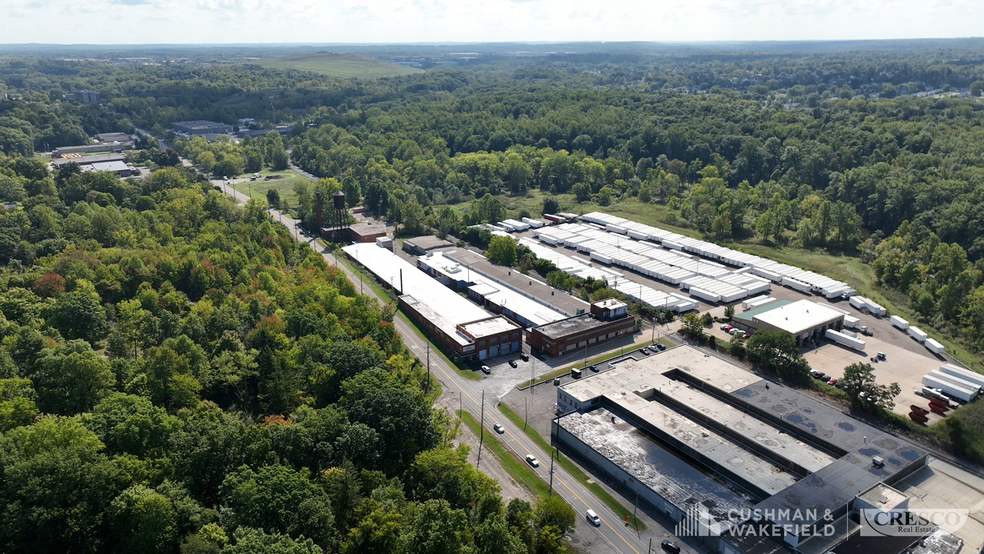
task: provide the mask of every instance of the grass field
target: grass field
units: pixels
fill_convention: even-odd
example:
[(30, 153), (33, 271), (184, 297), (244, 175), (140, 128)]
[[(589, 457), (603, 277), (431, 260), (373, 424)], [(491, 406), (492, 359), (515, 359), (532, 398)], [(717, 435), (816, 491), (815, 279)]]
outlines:
[[(265, 200), (267, 191), (271, 189), (277, 189), (281, 198), (288, 206), (297, 207), (297, 197), (294, 191), (294, 184), (298, 182), (307, 182), (313, 184), (313, 181), (291, 170), (275, 171), (265, 169), (260, 172), (260, 177), (255, 181), (240, 183), (233, 185), (236, 190), (252, 197)], [(280, 177), (276, 179), (266, 179), (267, 176)]]
[(324, 52), (319, 53), (265, 60), (258, 62), (263, 67), (279, 69), (293, 69), (318, 73), (338, 77), (349, 78), (353, 77), (372, 78), (391, 77), (423, 72), (422, 70), (376, 59), (371, 57), (354, 54), (340, 54)]

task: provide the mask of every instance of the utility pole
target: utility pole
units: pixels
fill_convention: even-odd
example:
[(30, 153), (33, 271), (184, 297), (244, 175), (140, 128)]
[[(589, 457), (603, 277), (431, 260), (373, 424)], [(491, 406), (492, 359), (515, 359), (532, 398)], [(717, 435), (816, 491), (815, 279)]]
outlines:
[(427, 347), (426, 355), (427, 375), (427, 391), (429, 392), (430, 388), (431, 376), (429, 361), (429, 355), (430, 347), (429, 349), (430, 342), (429, 344), (429, 340), (426, 345)]
[(548, 493), (552, 497), (552, 486), (554, 470), (554, 453), (555, 452), (551, 451), (551, 464), (549, 473), (550, 479)]
[(652, 550), (652, 538), (650, 538), (649, 542), (649, 546), (647, 550), (647, 554), (651, 554)]
[(482, 394), (481, 409), (480, 438), (480, 444), (479, 448), (477, 461), (476, 468), (480, 467), (481, 453), (484, 440), (484, 399), (485, 393), (483, 388)]
[(633, 515), (634, 525), (636, 529), (638, 538), (642, 538), (641, 537), (639, 530), (638, 522), (636, 514), (637, 513), (638, 497), (639, 493), (637, 488), (636, 491), (635, 502), (634, 504)]
[(527, 429), (528, 423), (528, 399), (524, 397), (525, 416), (524, 423), (524, 433)]

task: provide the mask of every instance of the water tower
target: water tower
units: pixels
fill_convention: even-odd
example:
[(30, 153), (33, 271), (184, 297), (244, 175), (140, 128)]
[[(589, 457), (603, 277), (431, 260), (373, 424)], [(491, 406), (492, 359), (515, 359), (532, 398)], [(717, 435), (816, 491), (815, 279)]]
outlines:
[(345, 193), (341, 191), (337, 191), (332, 194), (333, 206), (333, 216), (331, 221), (332, 235), (332, 241), (338, 243), (343, 236), (342, 233), (343, 229), (347, 227), (348, 221), (348, 213), (346, 205)]

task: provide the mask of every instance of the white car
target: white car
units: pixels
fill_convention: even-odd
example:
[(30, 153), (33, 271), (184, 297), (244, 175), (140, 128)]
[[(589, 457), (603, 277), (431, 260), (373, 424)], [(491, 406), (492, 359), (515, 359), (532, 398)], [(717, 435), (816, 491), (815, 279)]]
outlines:
[(589, 509), (586, 512), (586, 520), (597, 527), (600, 527), (602, 522), (599, 517), (593, 510)]
[(526, 462), (531, 466), (537, 469), (540, 465), (540, 463), (536, 457), (532, 455), (527, 455), (525, 458)]

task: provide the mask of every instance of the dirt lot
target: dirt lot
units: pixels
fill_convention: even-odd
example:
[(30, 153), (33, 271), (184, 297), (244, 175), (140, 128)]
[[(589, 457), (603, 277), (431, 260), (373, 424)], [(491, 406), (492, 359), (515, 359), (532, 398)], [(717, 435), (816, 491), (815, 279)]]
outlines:
[[(896, 398), (894, 412), (904, 415), (908, 414), (912, 403), (926, 408), (928, 399), (913, 394), (914, 389), (922, 387), (922, 376), (929, 372), (940, 367), (944, 362), (924, 349), (925, 354), (916, 352), (882, 340), (876, 337), (864, 337), (866, 344), (866, 352), (859, 352), (834, 343), (823, 341), (819, 347), (805, 350), (804, 355), (812, 368), (839, 379), (843, 377), (843, 369), (853, 363), (870, 363), (874, 367), (877, 381), (881, 384), (896, 382), (901, 386), (901, 394)], [(870, 358), (876, 356), (878, 352), (884, 352), (887, 360), (872, 363)], [(930, 413), (929, 426), (937, 422), (943, 417)]]

